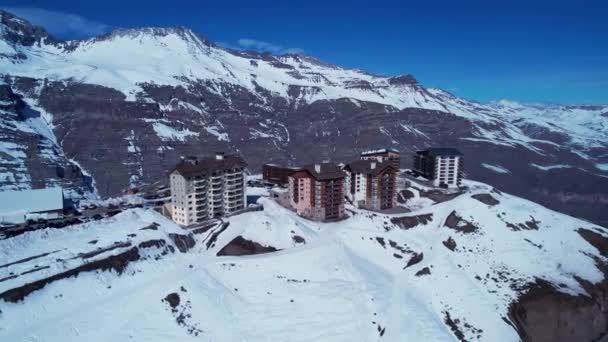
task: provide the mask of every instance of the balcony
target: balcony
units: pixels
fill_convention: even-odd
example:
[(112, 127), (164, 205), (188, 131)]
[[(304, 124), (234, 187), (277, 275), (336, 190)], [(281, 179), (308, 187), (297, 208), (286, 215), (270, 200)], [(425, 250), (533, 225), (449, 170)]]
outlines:
[(242, 201), (243, 196), (236, 196), (232, 197), (227, 197), (226, 200), (226, 205), (230, 205), (232, 203), (242, 202), (243, 200)]
[(230, 185), (243, 185), (244, 183), (242, 178), (238, 179), (227, 179), (225, 183), (225, 184)]
[(242, 187), (233, 187), (231, 188), (226, 188), (224, 191), (229, 194), (242, 193), (243, 191)]
[(242, 202), (236, 202), (226, 206), (227, 209), (231, 211), (238, 210), (244, 208), (244, 207)]
[(230, 178), (231, 177), (237, 177), (235, 176), (241, 177), (242, 175), (242, 171), (240, 170), (238, 171), (229, 171), (225, 173), (225, 176)]

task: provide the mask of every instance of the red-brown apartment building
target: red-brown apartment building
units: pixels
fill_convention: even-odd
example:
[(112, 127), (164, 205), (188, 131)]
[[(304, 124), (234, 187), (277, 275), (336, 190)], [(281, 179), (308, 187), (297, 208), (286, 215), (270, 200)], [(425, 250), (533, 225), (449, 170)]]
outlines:
[(289, 175), (289, 189), (290, 205), (295, 210), (298, 215), (317, 221), (334, 220), (345, 217), (344, 206), (344, 182), (345, 174), (338, 166), (332, 163), (323, 163), (305, 166)]

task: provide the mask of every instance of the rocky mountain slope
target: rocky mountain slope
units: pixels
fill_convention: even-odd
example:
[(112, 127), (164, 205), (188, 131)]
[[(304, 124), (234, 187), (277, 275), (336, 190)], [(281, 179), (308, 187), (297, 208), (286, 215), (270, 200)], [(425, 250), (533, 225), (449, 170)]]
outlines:
[(439, 204), (425, 196), (425, 188), (416, 184), (406, 204), (414, 211), (397, 215), (378, 214), (349, 207), (350, 218), (337, 223), (313, 223), (263, 197), (264, 211), (245, 213), (211, 225), (189, 230), (181, 228), (154, 212), (141, 209), (130, 210), (107, 219), (59, 229), (44, 229), (0, 240), (0, 339), (8, 341), (106, 341), (110, 340), (157, 341), (269, 341), (519, 341), (595, 341), (608, 332), (606, 289), (608, 231), (604, 228), (559, 213), (477, 182), (466, 182), (470, 190)]
[[(364, 149), (387, 146), (404, 152), (404, 167), (409, 166), (408, 153), (432, 145), (448, 145), (460, 148), (466, 155), (467, 177), (483, 181), (561, 211), (603, 223), (608, 223), (608, 213), (603, 209), (608, 201), (608, 106), (555, 106), (522, 104), (506, 101), (484, 104), (459, 98), (439, 89), (426, 88), (410, 75), (387, 77), (331, 65), (304, 55), (274, 55), (226, 49), (185, 28), (118, 29), (106, 35), (86, 40), (64, 41), (51, 37), (44, 30), (6, 12), (0, 12), (0, 79), (5, 93), (0, 108), (4, 124), (0, 130), (3, 147), (0, 154), (4, 188), (38, 186), (58, 180), (76, 191), (95, 189), (103, 196), (116, 194), (128, 187), (164, 178), (181, 155), (201, 155), (222, 149), (242, 152), (255, 173), (264, 162), (305, 163), (322, 159), (348, 160)], [(20, 133), (24, 123), (34, 122), (42, 144), (56, 150), (55, 162), (69, 176), (66, 181), (48, 172), (38, 172), (35, 160), (45, 159), (46, 152), (38, 150)], [(78, 184), (78, 173), (92, 177)], [(23, 154), (9, 153), (20, 149)]]

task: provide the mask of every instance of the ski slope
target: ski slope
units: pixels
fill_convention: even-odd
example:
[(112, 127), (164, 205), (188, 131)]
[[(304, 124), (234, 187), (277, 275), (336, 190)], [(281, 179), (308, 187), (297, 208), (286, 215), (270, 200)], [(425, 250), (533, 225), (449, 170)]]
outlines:
[[(87, 272), (51, 283), (15, 303), (0, 300), (0, 341), (290, 341), (435, 341), (458, 340), (445, 320), (450, 315), (467, 340), (494, 341), (519, 341), (517, 333), (505, 320), (509, 305), (535, 277), (559, 285), (563, 293), (586, 295), (574, 276), (596, 283), (603, 277), (590, 256), (602, 258), (599, 251), (585, 241), (575, 230), (583, 227), (608, 237), (604, 228), (552, 211), (533, 203), (495, 190), (481, 183), (468, 182), (470, 190), (449, 201), (423, 206), (408, 214), (384, 215), (351, 208), (351, 218), (336, 223), (316, 223), (304, 219), (264, 197), (260, 199), (265, 211), (246, 213), (226, 219), (229, 224), (222, 232), (221, 224), (199, 234), (187, 231), (152, 211), (136, 209), (103, 220), (66, 228), (37, 231), (0, 241), (0, 266), (46, 252), (57, 251), (44, 257), (0, 268), (0, 279), (46, 265), (51, 267), (0, 282), (0, 293), (82, 264), (78, 254), (126, 240), (136, 247), (149, 240), (166, 240), (164, 247), (139, 248), (140, 259), (130, 262), (121, 275), (112, 270)], [(215, 256), (237, 236), (280, 250), (272, 253), (240, 256)], [(449, 228), (444, 224), (453, 211), (477, 228), (472, 234)], [(391, 219), (432, 214), (432, 220), (404, 230)], [(190, 235), (196, 244), (182, 253), (168, 234)], [(470, 196), (487, 193), (501, 203), (489, 206)], [(97, 254), (92, 261), (119, 254), (132, 247), (123, 247)], [(530, 221), (531, 215), (538, 229), (513, 229), (508, 226)], [(172, 293), (178, 294), (179, 302), (174, 308), (163, 298)], [(457, 243), (453, 251), (443, 244), (450, 237)], [(420, 253), (423, 259), (407, 268), (408, 263)], [(415, 274), (428, 267), (430, 274)], [(140, 228), (155, 225), (157, 230)], [(166, 252), (170, 245), (175, 251)]]

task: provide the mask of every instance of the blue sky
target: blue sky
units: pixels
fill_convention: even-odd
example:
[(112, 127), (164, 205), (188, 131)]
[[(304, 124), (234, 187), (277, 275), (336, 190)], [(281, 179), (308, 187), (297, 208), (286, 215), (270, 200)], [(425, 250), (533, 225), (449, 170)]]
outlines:
[(46, 28), (52, 33), (63, 38), (87, 37), (108, 31), (113, 27), (166, 26), (182, 25), (190, 28), (225, 46), (267, 50), (277, 53), (300, 51), (330, 63), (366, 70), (373, 73), (391, 75), (410, 73), (426, 86), (439, 87), (470, 99), (485, 101), (507, 98), (519, 101), (569, 103), (608, 103), (608, 1), (460, 1), (315, 1), (145, 1), (141, 0), (69, 1), (8, 1), (0, 0), (0, 8), (11, 10)]

